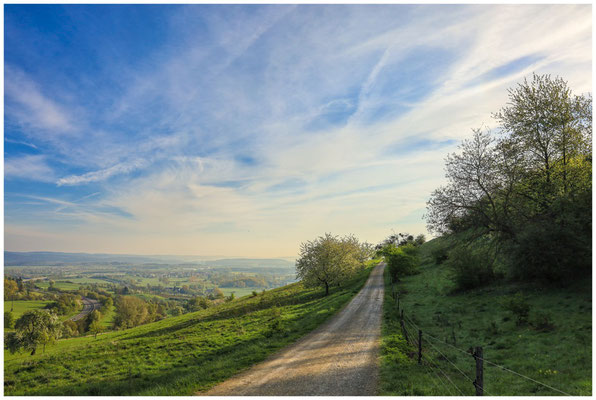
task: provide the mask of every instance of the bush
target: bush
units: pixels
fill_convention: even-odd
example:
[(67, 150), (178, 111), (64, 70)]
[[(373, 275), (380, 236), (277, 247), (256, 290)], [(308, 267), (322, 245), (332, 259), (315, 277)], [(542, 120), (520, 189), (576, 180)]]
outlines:
[(520, 292), (516, 293), (516, 294), (505, 299), (502, 304), (504, 309), (512, 313), (516, 320), (516, 325), (520, 326), (528, 322), (530, 307), (524, 295)]
[(440, 265), (444, 263), (448, 258), (448, 249), (446, 246), (442, 246), (433, 250), (431, 253), (433, 260), (436, 265)]
[(552, 316), (547, 313), (541, 312), (537, 312), (534, 316), (532, 323), (532, 326), (538, 331), (543, 332), (547, 332), (551, 331), (555, 329), (555, 327), (552, 321)]
[(4, 313), (4, 328), (6, 329), (10, 329), (14, 327), (15, 319), (13, 313), (9, 311), (8, 311)]
[(252, 296), (250, 297), (256, 297), (258, 296), (258, 292), (253, 290), (252, 292)]
[(416, 246), (410, 244), (398, 247), (392, 246), (387, 246), (383, 251), (389, 270), (391, 276), (394, 281), (398, 281), (400, 277), (416, 274), (418, 271), (418, 265), (419, 263), (417, 254), (418, 250)]
[(490, 259), (488, 252), (481, 249), (465, 246), (457, 246), (448, 252), (448, 258), (445, 263), (446, 267), (451, 271), (450, 278), (456, 285), (457, 289), (466, 290), (484, 286), (494, 281), (496, 277), (491, 264), (487, 261)]

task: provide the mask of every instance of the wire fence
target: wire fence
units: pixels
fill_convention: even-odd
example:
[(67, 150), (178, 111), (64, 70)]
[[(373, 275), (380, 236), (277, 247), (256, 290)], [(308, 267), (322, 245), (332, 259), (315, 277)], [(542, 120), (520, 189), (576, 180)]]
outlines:
[[(480, 352), (470, 350), (465, 350), (425, 332), (414, 322), (410, 316), (405, 314), (403, 309), (399, 308), (399, 297), (392, 287), (392, 296), (395, 300), (400, 317), (400, 321), (404, 336), (409, 343), (415, 345), (419, 350), (418, 356), (421, 364), (429, 374), (432, 382), (437, 388), (441, 388), (451, 395), (464, 395), (472, 386), (461, 387), (454, 381), (459, 381), (448, 374), (446, 369), (450, 369), (452, 373), (462, 377), (458, 380), (471, 384), (476, 390), (476, 395), (496, 395), (486, 390), (484, 383), (484, 364), (532, 382), (557, 393), (568, 396), (573, 396), (564, 391), (487, 359), (482, 356), (482, 347), (478, 348)], [(454, 350), (473, 358), (476, 362), (476, 379), (472, 379), (469, 374), (463, 371), (447, 354), (445, 349)], [(439, 360), (444, 361), (449, 368), (442, 368), (437, 361), (432, 359), (430, 355), (431, 352), (437, 353)], [(440, 346), (446, 346), (441, 352)], [(422, 339), (423, 344), (417, 337)]]

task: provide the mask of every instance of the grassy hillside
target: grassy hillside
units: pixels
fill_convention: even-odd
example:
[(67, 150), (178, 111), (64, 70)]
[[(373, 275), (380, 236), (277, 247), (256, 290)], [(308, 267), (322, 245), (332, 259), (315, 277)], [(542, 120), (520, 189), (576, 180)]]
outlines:
[[(415, 347), (406, 344), (401, 333), (396, 305), (390, 297), (391, 286), (387, 275), (383, 330), (383, 348), (380, 395), (425, 395), (474, 394), (474, 387), (462, 372), (474, 381), (475, 377), (474, 360), (471, 355), (460, 352), (449, 344), (465, 351), (474, 346), (483, 346), (485, 359), (572, 395), (590, 395), (592, 383), (592, 313), (591, 282), (579, 282), (575, 287), (563, 289), (546, 288), (510, 283), (455, 294), (446, 269), (435, 265), (430, 254), (440, 243), (436, 239), (421, 247), (421, 274), (404, 278), (396, 287), (401, 294), (400, 301), (410, 322), (406, 320), (406, 328), (417, 337), (417, 328), (437, 339), (423, 337), (424, 361), (422, 367), (417, 364)], [(485, 395), (562, 395), (557, 392), (521, 377), (485, 363), (484, 376)], [(503, 307), (503, 302), (519, 292), (523, 293), (530, 307), (529, 322), (518, 326), (513, 315)]]
[(189, 395), (198, 390), (203, 390), (264, 359), (269, 355), (314, 329), (344, 306), (361, 288), (369, 275), (372, 265), (342, 288), (334, 288), (329, 296), (323, 297), (324, 289), (306, 289), (299, 283), (261, 293), (254, 297), (246, 297), (205, 310), (167, 319), (128, 330), (101, 335), (96, 339), (89, 337), (63, 340), (34, 356), (23, 353), (12, 355), (5, 351), (5, 395)]

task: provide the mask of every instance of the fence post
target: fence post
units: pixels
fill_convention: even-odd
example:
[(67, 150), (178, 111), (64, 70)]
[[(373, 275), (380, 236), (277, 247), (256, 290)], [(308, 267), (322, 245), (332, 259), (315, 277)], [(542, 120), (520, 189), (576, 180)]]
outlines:
[(406, 328), (405, 329), (404, 318), (404, 313), (402, 308), (401, 312), (401, 316), (400, 323), (404, 337), (405, 337), (407, 343), (409, 343), (409, 340)]
[(476, 389), (476, 396), (483, 396), (483, 388), (484, 384), (483, 383), (483, 347), (475, 347), (473, 355), (475, 359), (476, 363), (476, 380), (474, 381), (474, 385)]
[(422, 332), (420, 329), (418, 332), (418, 364), (421, 364), (422, 352)]

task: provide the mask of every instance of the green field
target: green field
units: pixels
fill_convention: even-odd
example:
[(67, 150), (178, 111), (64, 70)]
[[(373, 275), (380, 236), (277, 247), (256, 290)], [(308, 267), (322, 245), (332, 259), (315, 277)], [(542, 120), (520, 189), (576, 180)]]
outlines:
[[(73, 290), (78, 290), (80, 286), (84, 285), (81, 283), (71, 283), (69, 279), (68, 281), (55, 281), (55, 287), (60, 290), (64, 290), (68, 291)], [(45, 290), (49, 287), (49, 282), (47, 281), (38, 281), (37, 283), (36, 281), (36, 286)]]
[(128, 330), (102, 334), (96, 339), (90, 337), (61, 340), (56, 344), (48, 347), (45, 354), (39, 353), (33, 356), (23, 353), (11, 354), (5, 351), (5, 395), (189, 395), (199, 390), (205, 390), (256, 363), (314, 329), (344, 306), (362, 287), (371, 270), (370, 266), (342, 288), (334, 288), (328, 297), (321, 288), (306, 289), (299, 283), (268, 291), (255, 297), (246, 297), (201, 311), (167, 319)]
[[(406, 316), (406, 327), (417, 339), (417, 328), (423, 331), (424, 362), (421, 366), (417, 365), (415, 346), (408, 346), (402, 337), (396, 306), (390, 296), (391, 288), (387, 273), (383, 329), (383, 353), (381, 367), (381, 395), (474, 395), (474, 387), (468, 378), (475, 379), (474, 358), (464, 352), (474, 346), (482, 346), (486, 360), (573, 395), (590, 395), (592, 383), (592, 323), (591, 282), (579, 282), (576, 287), (564, 289), (541, 288), (511, 283), (455, 294), (447, 271), (433, 263), (430, 253), (438, 241), (432, 241), (421, 247), (421, 274), (404, 278), (395, 288), (401, 292), (400, 301)], [(560, 393), (489, 364), (485, 362), (484, 377), (485, 395), (562, 395)], [(524, 293), (530, 306), (530, 323), (517, 326), (511, 314), (502, 307), (503, 300), (520, 291)], [(553, 329), (537, 329), (535, 323), (542, 313), (553, 324)], [(425, 334), (437, 339), (425, 338)]]
[[(28, 311), (38, 309), (43, 309), (48, 304), (52, 301), (36, 300), (19, 300), (14, 302), (14, 309), (13, 314), (16, 320), (23, 314)], [(77, 310), (69, 314), (68, 315), (59, 316), (59, 320), (64, 321), (78, 314), (81, 310)], [(4, 301), (4, 311), (10, 311), (12, 302), (10, 301)]]
[[(50, 301), (30, 300), (14, 300), (14, 307), (13, 314), (16, 320), (23, 314), (28, 311), (38, 309), (42, 309), (51, 302)], [(11, 301), (4, 301), (4, 311), (10, 311), (12, 303)]]

